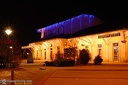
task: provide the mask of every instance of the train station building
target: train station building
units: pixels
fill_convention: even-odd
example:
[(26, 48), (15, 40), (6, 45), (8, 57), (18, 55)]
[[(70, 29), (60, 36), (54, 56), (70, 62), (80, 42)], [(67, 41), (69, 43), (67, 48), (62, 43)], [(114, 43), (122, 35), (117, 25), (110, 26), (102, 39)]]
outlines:
[[(61, 22), (56, 23), (42, 28), (40, 28), (36, 31), (41, 34), (40, 38), (41, 37), (39, 41), (34, 41), (36, 42), (31, 43), (30, 42), (28, 46), (22, 46), (22, 49), (25, 51), (22, 53), (25, 53), (28, 48), (29, 52), (27, 51), (28, 52), (27, 55), (32, 55), (33, 60), (50, 61), (56, 60), (59, 57), (67, 58), (71, 58), (73, 59), (77, 62), (78, 57), (79, 59), (79, 54), (82, 49), (87, 49), (89, 52), (91, 56), (91, 60), (92, 62), (96, 55), (100, 54), (103, 59), (103, 62), (116, 62), (114, 63), (123, 62), (128, 62), (128, 28), (127, 23), (126, 23), (122, 21), (113, 22), (109, 22), (105, 23), (98, 18), (93, 15), (89, 14), (83, 14), (76, 16)], [(67, 57), (67, 54), (71, 54), (69, 55)]]

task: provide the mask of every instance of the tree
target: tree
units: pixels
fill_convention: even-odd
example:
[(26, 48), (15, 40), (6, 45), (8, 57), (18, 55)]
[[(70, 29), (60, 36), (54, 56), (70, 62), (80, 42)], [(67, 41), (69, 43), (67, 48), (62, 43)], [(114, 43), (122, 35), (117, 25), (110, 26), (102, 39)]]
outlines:
[(75, 57), (77, 53), (76, 48), (74, 47), (68, 47), (70, 48), (65, 48), (64, 51), (64, 58), (68, 58), (75, 59)]
[(13, 38), (15, 37), (10, 37), (3, 35), (0, 39), (0, 55), (1, 59), (0, 57), (1, 61), (0, 59), (1, 62), (0, 63), (1, 67), (12, 66), (12, 65), (15, 66), (21, 62), (19, 62), (21, 59), (21, 48), (20, 44), (17, 39)]
[(88, 63), (90, 59), (90, 55), (88, 50), (82, 49), (80, 52), (79, 56), (80, 58), (80, 64), (88, 64)]

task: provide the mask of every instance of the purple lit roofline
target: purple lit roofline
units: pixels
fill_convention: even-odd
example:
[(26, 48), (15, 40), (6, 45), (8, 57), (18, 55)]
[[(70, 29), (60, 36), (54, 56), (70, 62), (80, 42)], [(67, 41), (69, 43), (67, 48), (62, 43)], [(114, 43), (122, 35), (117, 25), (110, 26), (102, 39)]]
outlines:
[[(68, 19), (64, 21), (58, 23), (45, 27), (38, 29), (37, 32), (39, 33), (43, 30), (44, 30), (56, 27), (60, 25), (62, 26), (63, 25), (66, 23), (67, 23), (74, 20), (74, 19), (78, 19), (82, 17), (86, 17), (93, 18), (95, 17), (92, 15), (85, 14), (81, 14), (81, 15), (74, 17), (70, 19)], [(90, 25), (90, 22), (89, 23)]]

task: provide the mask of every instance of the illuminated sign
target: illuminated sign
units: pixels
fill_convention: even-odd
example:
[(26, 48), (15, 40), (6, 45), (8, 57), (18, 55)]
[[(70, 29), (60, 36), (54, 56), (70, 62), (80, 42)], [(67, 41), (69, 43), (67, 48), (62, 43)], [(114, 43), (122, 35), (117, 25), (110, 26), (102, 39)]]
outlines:
[(98, 38), (104, 38), (111, 37), (120, 36), (120, 33), (112, 33), (114, 34), (109, 34), (99, 35)]

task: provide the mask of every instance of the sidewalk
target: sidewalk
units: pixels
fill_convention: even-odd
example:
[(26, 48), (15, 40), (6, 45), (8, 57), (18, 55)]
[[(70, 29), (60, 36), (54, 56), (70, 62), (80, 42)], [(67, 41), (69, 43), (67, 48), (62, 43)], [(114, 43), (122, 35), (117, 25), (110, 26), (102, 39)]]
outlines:
[[(21, 71), (20, 69), (15, 71), (15, 79), (28, 80), (32, 80), (33, 84), (31, 85), (56, 85), (51, 83), (53, 82), (55, 83), (59, 81), (61, 80), (59, 79), (65, 79), (63, 78), (69, 79), (69, 78), (72, 80), (77, 77), (81, 79), (81, 78), (85, 78), (85, 76), (89, 75), (87, 74), (89, 73), (83, 75), (83, 73), (90, 72), (88, 73), (96, 72), (120, 72), (123, 74), (120, 76), (124, 75), (125, 76), (124, 72), (126, 72), (126, 77), (128, 73), (128, 63), (106, 63), (104, 62), (100, 65), (95, 65), (92, 63), (90, 63), (86, 65), (80, 65), (65, 67), (60, 67), (50, 66), (46, 66), (46, 69), (43, 70), (39, 69), (41, 65), (39, 64), (41, 63), (37, 62), (35, 63), (21, 63), (20, 65)], [(3, 73), (8, 72), (8, 73), (9, 76), (6, 78), (11, 78), (9, 77), (10, 75), (10, 71), (6, 71)], [(70, 74), (74, 73), (72, 74), (79, 75), (75, 77), (72, 75), (71, 76), (73, 77), (70, 77)], [(52, 82), (49, 84), (43, 84), (46, 82)], [(61, 76), (65, 76), (65, 75), (69, 76), (68, 77), (65, 77), (61, 78)], [(80, 85), (78, 84), (71, 84), (74, 85)], [(70, 84), (64, 84), (67, 85), (72, 85)], [(68, 75), (67, 74), (68, 72), (70, 73)], [(0, 79), (3, 79), (4, 77), (3, 78), (1, 77)], [(94, 76), (90, 76), (88, 77), (92, 77)], [(62, 81), (65, 83), (64, 81), (66, 80)], [(70, 82), (73, 83), (73, 81)], [(2, 71), (1, 69), (0, 71)], [(95, 75), (97, 75), (96, 73)], [(118, 75), (117, 73), (116, 75)], [(58, 76), (59, 74), (59, 78)], [(128, 79), (127, 77), (126, 79)], [(83, 80), (82, 82), (84, 82)], [(90, 85), (92, 85), (91, 83)], [(95, 83), (94, 85), (96, 85)], [(51, 80), (52, 79), (54, 80)]]

